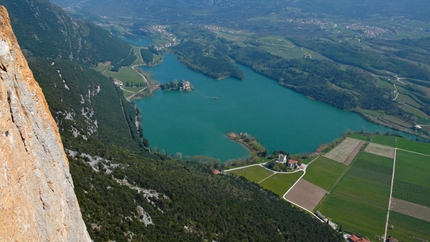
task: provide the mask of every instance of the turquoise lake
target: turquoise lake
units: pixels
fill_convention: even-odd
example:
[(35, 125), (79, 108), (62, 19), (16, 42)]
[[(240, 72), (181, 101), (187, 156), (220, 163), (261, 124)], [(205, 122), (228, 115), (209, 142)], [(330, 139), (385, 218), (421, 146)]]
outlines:
[(119, 37), (123, 40), (133, 45), (138, 46), (150, 46), (148, 45), (152, 44), (152, 40), (150, 39), (145, 38), (133, 39), (128, 38), (124, 37)]
[(271, 152), (275, 150), (284, 150), (291, 153), (314, 152), (319, 145), (332, 141), (348, 130), (358, 131), (365, 127), (366, 131), (376, 131), (387, 132), (388, 128), (371, 123), (354, 113), (337, 109), (326, 104), (313, 100), (279, 85), (274, 81), (256, 73), (249, 68), (238, 65), (245, 73), (244, 81), (230, 78), (218, 81), (191, 70), (181, 65), (174, 55), (166, 55), (163, 62), (155, 67), (140, 67), (145, 71), (152, 73), (153, 78), (161, 83), (185, 79), (190, 81), (195, 88), (193, 92), (164, 92), (160, 90), (155, 91), (151, 97), (135, 101), (142, 114), (142, 124), (144, 131), (144, 136), (149, 140), (151, 147), (157, 147), (160, 152), (163, 148), (169, 155), (180, 151), (184, 155), (201, 155), (215, 157), (225, 161), (231, 159), (249, 156), (248, 150), (241, 145), (230, 140), (225, 134), (230, 131), (238, 133), (245, 132), (253, 136)]

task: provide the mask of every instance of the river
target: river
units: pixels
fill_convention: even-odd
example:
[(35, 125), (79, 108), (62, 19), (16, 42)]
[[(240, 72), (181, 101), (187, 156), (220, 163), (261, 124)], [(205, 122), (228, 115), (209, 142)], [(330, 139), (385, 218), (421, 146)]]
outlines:
[(366, 131), (376, 131), (387, 132), (388, 128), (366, 121), (360, 116), (354, 113), (337, 109), (326, 104), (313, 100), (279, 85), (274, 81), (254, 72), (249, 68), (238, 65), (245, 73), (244, 81), (229, 78), (219, 81), (215, 80), (193, 71), (181, 65), (174, 55), (166, 55), (163, 62), (159, 65), (154, 67), (142, 67), (143, 70), (152, 73), (153, 78), (162, 83), (185, 79), (190, 81), (195, 88), (193, 92), (164, 92), (160, 90), (154, 92), (154, 96), (136, 101), (136, 105), (142, 111), (142, 123), (145, 137), (149, 140), (151, 147), (157, 147), (160, 152), (163, 148), (169, 155), (180, 151), (184, 156), (201, 155), (215, 157), (225, 161), (231, 159), (249, 156), (249, 151), (242, 146), (230, 140), (225, 134), (230, 131), (239, 133), (244, 132), (249, 133), (271, 152), (278, 149), (292, 153), (313, 152), (319, 145), (332, 141), (348, 130), (359, 131), (364, 127)]

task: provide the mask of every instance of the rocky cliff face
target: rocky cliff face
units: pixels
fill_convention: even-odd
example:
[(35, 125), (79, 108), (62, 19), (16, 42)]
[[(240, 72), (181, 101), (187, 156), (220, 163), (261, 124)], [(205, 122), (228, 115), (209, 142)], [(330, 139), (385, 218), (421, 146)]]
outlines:
[(51, 115), (43, 94), (39, 86), (34, 79), (11, 28), (9, 17), (5, 8), (0, 6), (0, 241), (90, 241), (85, 225), (82, 219), (78, 203), (73, 190), (73, 182), (70, 174), (67, 160), (56, 124)]

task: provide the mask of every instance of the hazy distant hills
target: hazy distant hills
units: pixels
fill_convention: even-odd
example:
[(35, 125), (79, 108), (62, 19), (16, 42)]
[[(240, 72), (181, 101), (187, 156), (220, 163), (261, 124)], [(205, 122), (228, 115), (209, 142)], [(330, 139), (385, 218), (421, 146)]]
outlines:
[[(337, 19), (352, 20), (356, 19), (363, 20), (381, 17), (401, 17), (409, 19), (426, 21), (430, 21), (430, 10), (428, 1), (412, 0), (348, 0), (344, 1), (332, 0), (285, 0), (281, 1), (273, 0), (262, 1), (252, 0), (207, 0), (203, 1), (193, 0), (168, 0), (164, 1), (144, 0), (131, 0), (119, 1), (109, 0), (105, 1), (99, 0), (51, 0), (56, 4), (74, 11), (99, 16), (121, 17), (139, 19), (144, 19), (150, 21), (179, 22), (184, 21), (222, 23), (247, 20), (254, 17), (261, 16), (267, 16), (274, 13), (282, 17), (306, 16), (310, 15), (316, 17), (327, 17)], [(302, 11), (297, 14), (297, 8)]]
[(300, 0), (295, 2), (291, 5), (300, 8), (305, 12), (308, 12), (320, 14), (327, 14), (332, 16), (336, 16), (348, 19), (356, 18), (357, 19), (368, 19), (380, 16), (387, 17), (402, 17), (410, 19), (426, 21), (430, 21), (430, 2), (421, 0), (344, 0), (340, 1), (336, 0)]

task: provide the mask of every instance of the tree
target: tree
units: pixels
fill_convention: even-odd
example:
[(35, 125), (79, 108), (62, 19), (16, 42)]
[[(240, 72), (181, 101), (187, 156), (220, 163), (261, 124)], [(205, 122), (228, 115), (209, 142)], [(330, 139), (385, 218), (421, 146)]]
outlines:
[(177, 152), (176, 155), (177, 160), (178, 159), (182, 159), (182, 153), (181, 152)]

